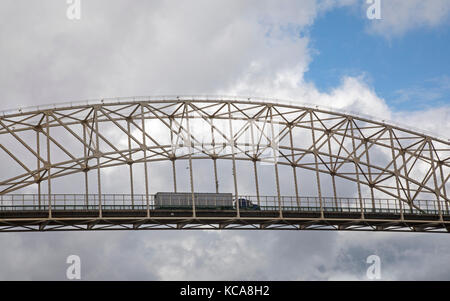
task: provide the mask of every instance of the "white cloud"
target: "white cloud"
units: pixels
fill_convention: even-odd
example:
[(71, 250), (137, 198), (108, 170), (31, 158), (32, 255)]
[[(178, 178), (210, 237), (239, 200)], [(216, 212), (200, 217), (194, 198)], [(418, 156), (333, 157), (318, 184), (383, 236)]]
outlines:
[(444, 107), (436, 108), (432, 108), (424, 110), (411, 112), (398, 112), (393, 115), (394, 119), (415, 129), (420, 132), (422, 131), (426, 134), (431, 135), (437, 135), (445, 139), (449, 139), (450, 127), (450, 109), (449, 105)]
[(68, 255), (75, 254), (81, 257), (81, 275), (83, 280), (271, 280), (366, 280), (367, 256), (374, 254), (380, 256), (382, 280), (435, 280), (450, 279), (450, 274), (445, 264), (450, 260), (448, 253), (449, 242), (440, 235), (420, 234), (373, 233), (304, 231), (218, 231), (212, 232), (190, 231), (132, 232), (82, 232), (18, 234), (4, 234), (0, 236), (0, 241), (5, 247), (0, 258), (1, 271), (0, 280), (65, 280), (66, 260)]
[(419, 28), (430, 28), (442, 25), (448, 23), (450, 14), (450, 2), (446, 0), (430, 0), (426, 1), (420, 0), (381, 0), (381, 20), (368, 21), (369, 23), (368, 32), (390, 38), (400, 36), (412, 30)]
[(182, 3), (174, 1), (156, 1), (137, 4), (131, 8), (127, 1), (90, 1), (83, 4), (82, 20), (70, 21), (65, 18), (66, 5), (60, 1), (24, 2), (19, 7), (15, 1), (2, 1), (0, 13), (3, 24), (0, 30), (0, 54), (4, 62), (0, 75), (2, 91), (2, 107), (73, 100), (97, 97), (183, 93), (212, 93), (230, 84), (258, 66), (253, 63), (263, 61), (268, 57), (273, 57), (265, 68), (266, 72), (273, 68), (285, 68), (295, 63), (300, 65), (303, 73), (309, 61), (306, 38), (294, 37), (290, 33), (298, 33), (313, 22), (318, 9), (315, 0), (298, 2), (292, 1), (207, 1), (199, 0)]

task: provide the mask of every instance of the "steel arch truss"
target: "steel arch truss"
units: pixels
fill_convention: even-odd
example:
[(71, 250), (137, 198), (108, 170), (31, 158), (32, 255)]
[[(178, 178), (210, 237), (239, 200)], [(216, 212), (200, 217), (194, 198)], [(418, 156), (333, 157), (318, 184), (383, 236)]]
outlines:
[[(162, 99), (126, 99), (85, 104), (78, 104), (4, 114), (0, 118), (0, 145), (4, 166), (11, 166), (0, 172), (0, 194), (2, 198), (0, 230), (7, 231), (43, 230), (118, 229), (202, 228), (309, 229), (321, 228), (343, 230), (355, 229), (432, 231), (440, 229), (447, 232), (449, 211), (450, 141), (433, 137), (411, 130), (357, 116), (297, 105), (252, 100), (214, 99), (182, 97)], [(273, 211), (277, 214), (260, 217), (248, 216), (237, 207), (233, 217), (204, 216), (200, 218), (194, 206), (191, 217), (185, 216), (181, 219), (154, 218), (154, 211), (149, 183), (149, 166), (150, 162), (171, 161), (173, 190), (177, 191), (177, 161), (184, 160), (188, 161), (190, 188), (194, 191), (196, 175), (191, 161), (200, 159), (213, 160), (214, 191), (219, 192), (217, 160), (232, 161), (234, 196), (240, 196), (235, 162), (248, 161), (253, 164), (256, 196), (255, 201), (261, 202), (257, 164), (263, 162), (272, 165), (275, 181)], [(130, 202), (140, 208), (142, 216), (106, 216), (108, 200), (102, 189), (102, 170), (117, 166), (129, 166)], [(301, 210), (302, 195), (298, 187), (298, 170), (308, 170), (315, 174), (317, 211), (311, 216), (290, 216), (285, 210), (286, 195), (280, 190), (280, 166), (291, 168), (295, 192), (291, 197)], [(76, 189), (83, 191), (79, 199), (88, 203), (94, 199), (95, 205), (93, 216), (72, 218), (58, 214), (57, 205), (61, 200), (52, 194), (52, 180), (78, 173), (86, 175), (84, 184)], [(33, 206), (38, 204), (37, 216), (9, 215), (7, 208), (20, 203), (20, 196), (13, 194), (31, 187), (38, 189), (33, 198)], [(332, 215), (342, 213), (337, 180), (354, 184), (354, 209), (346, 216)], [(133, 166), (142, 165), (144, 172), (145, 194), (135, 194)], [(395, 209), (392, 220), (381, 214), (386, 207), (379, 201), (390, 198)], [(88, 175), (95, 175), (97, 182), (95, 196), (89, 193)], [(324, 195), (323, 185), (330, 185), (332, 195)], [(22, 196), (23, 202), (31, 196)]]

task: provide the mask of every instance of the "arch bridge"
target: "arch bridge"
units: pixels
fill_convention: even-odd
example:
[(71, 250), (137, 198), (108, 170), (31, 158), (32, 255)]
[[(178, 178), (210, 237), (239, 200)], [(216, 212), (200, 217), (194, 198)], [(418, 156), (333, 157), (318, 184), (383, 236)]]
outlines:
[[(416, 231), (420, 232), (448, 232), (450, 228), (449, 196), (447, 192), (450, 188), (450, 140), (367, 117), (314, 106), (271, 100), (228, 97), (174, 97), (165, 96), (108, 99), (28, 108), (0, 113), (0, 161), (3, 167), (0, 172), (0, 231), (136, 230), (151, 229), (248, 229)], [(227, 209), (217, 205), (220, 193), (227, 193), (233, 201)], [(197, 193), (209, 193), (208, 202), (217, 206), (204, 206)], [(167, 206), (159, 206), (157, 194), (167, 192)], [(190, 201), (180, 200), (181, 191)]]

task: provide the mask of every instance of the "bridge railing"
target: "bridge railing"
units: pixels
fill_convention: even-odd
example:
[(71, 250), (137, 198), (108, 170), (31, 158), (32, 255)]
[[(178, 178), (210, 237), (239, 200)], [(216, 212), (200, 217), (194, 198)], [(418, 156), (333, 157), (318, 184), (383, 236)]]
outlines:
[(338, 198), (330, 197), (309, 197), (281, 196), (281, 201), (279, 201), (277, 196), (244, 196), (244, 197), (261, 206), (262, 209), (273, 210), (277, 210), (281, 206), (282, 211), (312, 211), (337, 212), (351, 212), (374, 213), (384, 213), (399, 214), (403, 211), (403, 214), (431, 214), (436, 215), (440, 212), (444, 215), (450, 215), (448, 203), (444, 201), (428, 200), (415, 200), (410, 204), (397, 199), (347, 198), (342, 197)]
[[(438, 203), (434, 200), (415, 200), (410, 204), (396, 199), (344, 198), (305, 196), (298, 197), (292, 196), (263, 196), (241, 195), (233, 200), (244, 199), (250, 201), (253, 206), (240, 206), (241, 211), (253, 210), (272, 211), (315, 212), (369, 213), (408, 214), (450, 215), (448, 203), (442, 200)], [(127, 194), (91, 194), (87, 195), (79, 194), (54, 194), (50, 195), (44, 194), (8, 194), (0, 196), (0, 211), (22, 210), (29, 211), (48, 211), (50, 203), (52, 210), (98, 210), (101, 202), (103, 210), (152, 210), (160, 208), (155, 205), (154, 195), (149, 195), (147, 200), (147, 195), (137, 194), (133, 195)], [(219, 199), (208, 203), (196, 202), (196, 210), (216, 209), (229, 210), (236, 210), (235, 205), (226, 207)], [(179, 197), (170, 199), (166, 208), (179, 209), (192, 209), (192, 205)]]
[[(103, 194), (100, 196), (97, 194), (81, 195), (83, 194), (51, 194), (53, 195), (43, 194), (39, 195), (35, 194), (11, 194), (9, 195), (0, 195), (0, 210), (6, 210), (9, 208), (13, 208), (17, 209), (24, 208), (28, 210), (48, 210), (50, 203), (52, 208), (64, 210), (87, 209), (98, 209), (101, 201), (102, 207), (108, 208), (109, 207), (117, 209), (123, 207), (124, 209), (133, 208), (139, 209), (147, 206), (146, 196), (137, 194), (136, 195), (126, 194)], [(149, 195), (149, 204), (153, 204), (154, 195)]]

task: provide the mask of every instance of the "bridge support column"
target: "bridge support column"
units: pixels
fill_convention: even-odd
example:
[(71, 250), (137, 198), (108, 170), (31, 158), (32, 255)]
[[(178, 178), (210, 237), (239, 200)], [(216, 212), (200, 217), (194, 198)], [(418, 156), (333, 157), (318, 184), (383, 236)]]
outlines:
[(83, 151), (85, 160), (84, 161), (85, 166), (84, 167), (84, 174), (85, 194), (85, 201), (86, 209), (90, 208), (89, 207), (89, 189), (88, 174), (89, 170), (88, 163), (88, 155), (86, 133), (87, 129), (86, 128), (86, 121), (85, 119), (82, 123), (83, 131)]
[(447, 216), (449, 213), (448, 201), (447, 196), (446, 187), (445, 183), (446, 184), (443, 172), (442, 164), (441, 164), (442, 162), (439, 163), (440, 174), (442, 189), (445, 199), (444, 198), (445, 204), (445, 208)]
[(400, 212), (400, 216), (402, 221), (404, 220), (404, 215), (402, 201), (399, 182), (400, 181), (399, 176), (399, 172), (397, 166), (397, 157), (399, 156), (395, 156), (395, 149), (394, 145), (392, 129), (387, 127), (386, 128), (389, 132), (389, 137), (391, 149), (392, 159), (393, 161), (394, 171), (396, 182), (396, 186)]
[(95, 154), (97, 158), (97, 174), (98, 194), (98, 203), (99, 217), (102, 218), (102, 202), (101, 183), (101, 173), (100, 162), (101, 164), (100, 157), (101, 159), (100, 147), (99, 143), (100, 143), (99, 133), (98, 120), (98, 108), (96, 108), (94, 113), (94, 117), (96, 136), (96, 154)]
[(192, 156), (192, 145), (191, 136), (190, 123), (190, 119), (187, 102), (186, 104), (185, 102), (185, 108), (184, 106), (186, 117), (187, 126), (188, 138), (189, 158), (189, 172), (190, 180), (191, 192), (192, 200), (193, 214), (193, 218), (196, 218), (196, 206), (195, 202), (194, 185), (193, 171)]
[(441, 221), (443, 220), (442, 209), (441, 210), (440, 197), (440, 192), (438, 186), (436, 172), (434, 157), (433, 152), (433, 146), (430, 140), (428, 140), (429, 149), (431, 161), (431, 168), (433, 171), (433, 178), (435, 189), (436, 201), (437, 201), (439, 217)]
[(232, 154), (232, 169), (234, 185), (237, 215), (237, 218), (240, 218), (240, 209), (239, 198), (237, 180), (236, 166), (235, 151), (235, 142), (231, 119), (232, 121), (231, 110), (231, 105), (228, 101), (228, 105), (229, 125), (230, 140), (229, 142), (231, 146)]
[(274, 129), (273, 120), (273, 110), (271, 106), (269, 107), (270, 117), (271, 137), (271, 141), (270, 141), (272, 149), (273, 155), (273, 160), (275, 175), (277, 194), (279, 206), (279, 214), (280, 218), (283, 218), (282, 205), (282, 204), (279, 179), (278, 162), (278, 153), (277, 146)]
[(261, 206), (260, 198), (259, 185), (257, 169), (257, 160), (254, 156), (253, 161), (253, 166), (254, 172), (255, 184), (256, 194), (258, 206)]
[(131, 201), (132, 209), (134, 209), (134, 190), (133, 171), (133, 164), (132, 153), (131, 148), (132, 150), (131, 139), (131, 128), (130, 121), (131, 120), (127, 119), (127, 132), (128, 140), (129, 156), (128, 160), (130, 181), (130, 185)]
[(334, 205), (337, 209), (339, 207), (338, 202), (337, 196), (337, 192), (335, 178), (336, 173), (333, 164), (332, 155), (331, 144), (330, 140), (332, 135), (332, 131), (331, 130), (327, 130), (327, 136), (328, 134), (327, 143), (328, 147), (329, 163), (330, 168), (331, 172), (330, 172), (332, 183), (333, 192), (334, 200)]
[(318, 193), (320, 206), (320, 213), (322, 220), (324, 217), (324, 211), (322, 195), (320, 182), (320, 178), (318, 160), (318, 151), (316, 145), (315, 130), (313, 118), (313, 114), (312, 110), (309, 111), (311, 128), (313, 147), (313, 151), (314, 155), (315, 163), (316, 176)]
[(299, 210), (301, 205), (300, 203), (298, 187), (297, 175), (296, 168), (295, 156), (294, 152), (293, 137), (292, 131), (293, 129), (293, 125), (291, 124), (289, 124), (289, 133), (291, 152), (291, 158), (292, 162), (291, 164), (293, 173), (294, 183), (295, 194), (296, 198), (296, 203)]
[(141, 148), (143, 150), (144, 158), (144, 174), (145, 188), (146, 204), (147, 218), (150, 218), (150, 209), (149, 190), (148, 169), (147, 155), (146, 136), (145, 120), (144, 115), (144, 106), (141, 102), (140, 106), (141, 108), (141, 119), (142, 135), (143, 133), (142, 140), (143, 142)]
[(366, 159), (367, 163), (369, 184), (371, 196), (372, 210), (374, 213), (376, 204), (375, 203), (374, 193), (373, 182), (372, 174), (370, 162), (370, 158), (368, 144), (367, 146), (368, 140), (366, 139), (364, 139), (364, 144), (366, 155)]
[(212, 143), (211, 143), (213, 155), (212, 162), (213, 160), (213, 166), (215, 185), (215, 189), (216, 193), (219, 193), (219, 184), (217, 170), (217, 159), (215, 147), (215, 140), (213, 118), (211, 118), (210, 121), (211, 135)]
[(39, 157), (40, 159), (40, 128), (38, 129), (36, 129), (36, 140), (37, 156), (37, 176), (38, 194), (38, 207), (40, 210), (41, 204), (41, 181), (40, 162), (41, 164)]
[[(410, 185), (408, 180), (406, 180), (406, 185), (407, 197), (409, 208), (411, 213), (413, 213), (413, 209), (411, 193)], [(403, 171), (406, 177), (407, 173), (408, 174), (406, 158), (405, 157), (405, 152), (402, 148), (401, 153), (403, 164)], [(370, 163), (369, 164), (370, 166)]]
[(359, 158), (357, 157), (354, 130), (354, 124), (353, 118), (348, 118), (348, 122), (350, 125), (351, 132), (351, 136), (353, 152), (353, 160), (355, 168), (355, 174), (357, 185), (358, 197), (360, 205), (361, 213), (361, 218), (364, 219), (364, 205), (362, 197), (361, 188), (360, 174), (359, 167)]
[(251, 137), (252, 151), (253, 155), (252, 159), (254, 172), (255, 184), (256, 194), (258, 206), (261, 206), (260, 198), (259, 185), (257, 169), (257, 165), (258, 157), (255, 146), (254, 127), (254, 123), (255, 123), (254, 119), (250, 120)]
[(171, 145), (172, 155), (171, 159), (172, 165), (172, 172), (173, 184), (173, 188), (175, 193), (177, 192), (177, 188), (176, 171), (176, 162), (175, 164), (176, 156), (176, 141), (174, 141), (172, 126), (173, 128), (173, 119), (171, 116), (169, 119), (170, 134), (171, 140)]
[(51, 181), (51, 157), (50, 152), (51, 154), (50, 148), (51, 150), (50, 141), (50, 131), (49, 118), (49, 114), (47, 111), (46, 115), (47, 141), (47, 162), (46, 166), (48, 179), (47, 184), (48, 182), (48, 212), (49, 218), (52, 218), (52, 201), (51, 194), (52, 190)]

